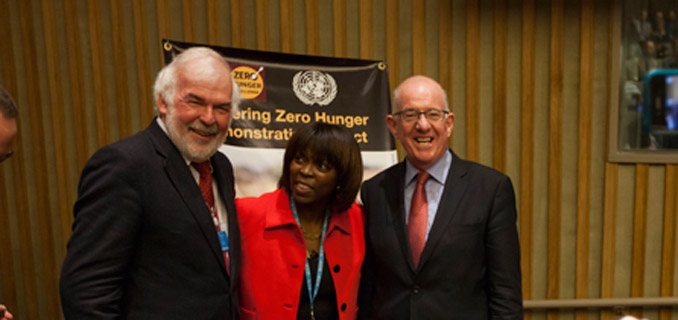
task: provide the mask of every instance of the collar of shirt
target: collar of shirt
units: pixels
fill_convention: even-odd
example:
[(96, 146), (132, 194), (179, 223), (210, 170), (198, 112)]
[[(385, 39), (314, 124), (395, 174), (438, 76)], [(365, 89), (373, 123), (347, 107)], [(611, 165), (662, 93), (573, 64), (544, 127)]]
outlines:
[[(440, 184), (444, 185), (447, 177), (452, 160), (452, 154), (448, 149), (441, 158), (432, 166), (426, 170), (430, 175), (430, 177), (436, 180)], [(414, 181), (420, 169), (415, 168), (409, 161), (406, 161), (405, 186), (407, 186)]]

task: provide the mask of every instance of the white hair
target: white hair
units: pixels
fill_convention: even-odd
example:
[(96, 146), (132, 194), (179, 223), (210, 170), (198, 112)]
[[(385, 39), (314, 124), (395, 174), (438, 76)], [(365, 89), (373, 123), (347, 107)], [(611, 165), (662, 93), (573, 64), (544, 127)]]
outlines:
[(175, 94), (177, 78), (177, 69), (188, 63), (192, 63), (192, 68), (201, 79), (214, 79), (221, 75), (216, 67), (220, 64), (227, 69), (232, 84), (231, 103), (231, 113), (237, 112), (240, 103), (242, 99), (239, 87), (230, 74), (231, 70), (225, 58), (212, 49), (205, 47), (192, 47), (182, 52), (178, 55), (167, 65), (161, 69), (156, 78), (153, 88), (155, 105), (154, 110), (156, 114), (159, 114), (157, 102), (160, 97), (172, 108)]

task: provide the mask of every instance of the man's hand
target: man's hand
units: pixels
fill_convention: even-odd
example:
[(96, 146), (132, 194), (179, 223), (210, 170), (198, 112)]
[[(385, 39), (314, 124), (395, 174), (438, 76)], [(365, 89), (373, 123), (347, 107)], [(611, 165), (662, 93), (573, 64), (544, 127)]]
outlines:
[(13, 318), (12, 314), (8, 311), (4, 305), (0, 305), (0, 320), (6, 320), (13, 319)]

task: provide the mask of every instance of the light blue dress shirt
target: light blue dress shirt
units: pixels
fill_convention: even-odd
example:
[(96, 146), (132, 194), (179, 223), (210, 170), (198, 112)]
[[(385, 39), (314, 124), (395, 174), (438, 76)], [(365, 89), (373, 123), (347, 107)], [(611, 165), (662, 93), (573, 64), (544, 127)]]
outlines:
[[(435, 164), (426, 170), (430, 174), (430, 178), (426, 182), (425, 186), (428, 208), (428, 216), (426, 228), (426, 239), (427, 241), (440, 202), (451, 163), (453, 159), (451, 153), (448, 149), (444, 154), (442, 158), (438, 160)], [(408, 161), (406, 161), (405, 186), (404, 195), (406, 215), (406, 223), (409, 223), (410, 210), (412, 197), (416, 186), (416, 177), (419, 171)]]

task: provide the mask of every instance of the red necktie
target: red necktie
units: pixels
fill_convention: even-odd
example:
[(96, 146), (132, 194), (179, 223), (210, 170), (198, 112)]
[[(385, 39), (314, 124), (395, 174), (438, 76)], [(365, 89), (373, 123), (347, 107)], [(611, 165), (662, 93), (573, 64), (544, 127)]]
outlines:
[[(212, 180), (211, 169), (209, 160), (199, 163), (192, 162), (194, 163), (190, 164), (198, 171), (199, 175), (199, 187), (203, 197), (207, 205), (210, 210), (215, 226), (217, 232), (221, 231), (218, 212), (215, 206), (215, 203), (212, 185)], [(228, 257), (227, 252), (223, 252), (223, 256), (225, 261), (227, 270), (229, 269)]]
[(425, 245), (426, 231), (428, 216), (428, 209), (425, 184), (429, 177), (428, 171), (419, 171), (417, 178), (417, 185), (412, 197), (408, 227), (409, 240), (415, 267), (418, 266), (421, 254)]

